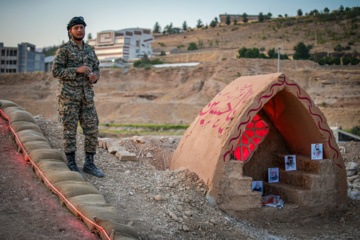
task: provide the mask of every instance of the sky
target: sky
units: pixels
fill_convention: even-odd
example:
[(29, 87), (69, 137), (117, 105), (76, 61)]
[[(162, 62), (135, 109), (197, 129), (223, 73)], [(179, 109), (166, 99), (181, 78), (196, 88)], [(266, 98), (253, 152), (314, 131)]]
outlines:
[(3, 42), (5, 47), (16, 47), (18, 43), (25, 42), (35, 44), (37, 48), (58, 45), (64, 41), (68, 41), (66, 26), (70, 19), (75, 16), (83, 16), (87, 25), (86, 30), (86, 37), (90, 32), (94, 39), (97, 33), (106, 30), (117, 30), (136, 27), (152, 29), (157, 21), (162, 28), (171, 23), (176, 27), (181, 27), (185, 20), (189, 27), (195, 27), (199, 18), (205, 24), (209, 24), (213, 19), (221, 14), (239, 14), (258, 15), (261, 11), (265, 14), (270, 12), (274, 18), (280, 15), (296, 16), (299, 8), (304, 14), (316, 9), (321, 12), (327, 7), (330, 11), (339, 9), (340, 5), (347, 7), (360, 7), (360, 0), (304, 0), (300, 1), (292, 0), (182, 0), (65, 0), (58, 1), (53, 0), (0, 0), (0, 42)]

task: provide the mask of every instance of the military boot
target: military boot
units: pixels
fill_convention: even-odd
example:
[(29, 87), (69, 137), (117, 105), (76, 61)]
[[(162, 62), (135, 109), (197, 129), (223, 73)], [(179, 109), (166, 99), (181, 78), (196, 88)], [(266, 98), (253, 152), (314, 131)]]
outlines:
[(84, 166), (83, 167), (83, 172), (87, 173), (100, 178), (103, 177), (104, 177), (104, 173), (98, 169), (97, 168), (94, 164), (94, 157), (95, 153), (86, 153), (85, 162)]
[(70, 170), (73, 171), (80, 173), (80, 175), (84, 178), (83, 174), (80, 172), (77, 166), (75, 159), (75, 152), (71, 153), (66, 153), (65, 152), (66, 156), (68, 162), (67, 165)]

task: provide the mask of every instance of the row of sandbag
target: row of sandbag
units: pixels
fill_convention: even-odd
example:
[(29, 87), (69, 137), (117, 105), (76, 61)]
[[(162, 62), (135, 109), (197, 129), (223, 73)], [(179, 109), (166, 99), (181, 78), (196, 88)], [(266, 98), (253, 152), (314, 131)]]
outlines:
[(90, 230), (98, 233), (102, 239), (133, 239), (138, 239), (139, 237), (137, 233), (133, 227), (125, 224), (122, 218), (118, 215), (115, 207), (107, 203), (104, 198), (96, 188), (90, 183), (84, 181), (80, 174), (69, 170), (61, 154), (58, 150), (52, 148), (50, 144), (43, 134), (32, 115), (13, 102), (5, 100), (0, 100), (0, 112), (3, 118), (7, 119), (16, 136), (15, 137), (17, 143), (26, 160), (30, 160), (37, 175), (46, 185), (50, 190), (59, 196), (61, 200), (74, 215), (81, 218)]

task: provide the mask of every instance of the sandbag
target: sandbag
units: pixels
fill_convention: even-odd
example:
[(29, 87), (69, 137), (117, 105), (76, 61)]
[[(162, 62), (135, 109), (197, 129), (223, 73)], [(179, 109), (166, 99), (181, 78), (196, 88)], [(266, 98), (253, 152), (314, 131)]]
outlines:
[(84, 180), (80, 174), (80, 173), (73, 171), (72, 171), (69, 169), (62, 170), (58, 170), (50, 169), (52, 170), (42, 171), (42, 172), (49, 181), (53, 184), (64, 181), (71, 181), (80, 182), (84, 181)]
[(118, 223), (107, 219), (103, 219), (98, 217), (94, 217), (95, 223), (102, 227), (105, 231), (110, 237), (111, 239), (122, 240), (135, 239), (139, 239), (139, 236), (134, 227), (127, 225)]
[(31, 122), (23, 121), (16, 121), (18, 122), (13, 122), (9, 125), (15, 130), (13, 131), (18, 132), (24, 130), (32, 130), (37, 132), (42, 133), (42, 131), (38, 125)]
[(35, 150), (30, 153), (29, 156), (32, 160), (34, 162), (37, 164), (43, 160), (52, 159), (54, 159), (63, 160), (63, 156), (61, 155), (60, 151), (53, 149), (38, 149), (40, 150)]
[(35, 120), (31, 114), (26, 111), (23, 111), (19, 110), (17, 111), (11, 112), (11, 113), (7, 115), (10, 119), (10, 123), (16, 122), (19, 121), (26, 121), (34, 123), (36, 123)]
[(53, 185), (67, 198), (73, 197), (81, 195), (92, 194), (100, 194), (96, 187), (94, 186), (90, 183), (82, 181), (83, 182), (75, 181), (64, 181), (56, 183)]
[(79, 203), (76, 207), (83, 215), (91, 221), (91, 222), (83, 220), (90, 230), (94, 230), (96, 226), (92, 223), (96, 221), (95, 220), (94, 217), (98, 217), (104, 219), (110, 219), (116, 222), (123, 223), (124, 223), (123, 219), (116, 213), (116, 208), (113, 206), (109, 204), (105, 203)]
[(37, 166), (41, 169), (39, 170), (46, 172), (44, 171), (57, 170), (63, 170), (61, 171), (69, 170), (69, 169), (66, 164), (66, 163), (61, 160), (57, 159), (43, 159), (41, 162), (37, 163)]
[(7, 107), (1, 110), (8, 116), (13, 113), (19, 111), (25, 111), (25, 109), (19, 106), (16, 106), (12, 107)]
[(43, 134), (33, 130), (22, 130), (18, 132), (16, 132), (16, 134), (21, 142), (22, 144), (28, 141), (43, 141), (48, 142), (48, 141), (44, 136)]
[(50, 145), (47, 141), (27, 141), (23, 143), (22, 142), (23, 147), (24, 147), (27, 154), (31, 153), (33, 150), (44, 149), (52, 149)]
[(13, 107), (14, 105), (14, 107), (18, 106), (17, 104), (11, 101), (7, 100), (0, 100), (0, 109), (3, 109), (9, 107)]
[(68, 199), (72, 204), (77, 205), (86, 203), (99, 204), (105, 204), (106, 202), (106, 201), (103, 195), (99, 194), (88, 194), (86, 195), (80, 195), (68, 198)]

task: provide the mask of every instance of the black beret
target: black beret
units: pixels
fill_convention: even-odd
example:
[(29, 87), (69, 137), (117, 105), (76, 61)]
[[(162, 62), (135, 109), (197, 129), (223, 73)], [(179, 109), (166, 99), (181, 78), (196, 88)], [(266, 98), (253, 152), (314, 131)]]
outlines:
[(67, 30), (71, 29), (71, 27), (75, 25), (80, 24), (84, 25), (85, 28), (86, 26), (86, 24), (83, 17), (73, 17), (69, 22), (67, 26)]

